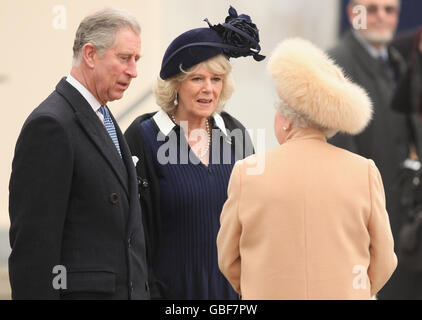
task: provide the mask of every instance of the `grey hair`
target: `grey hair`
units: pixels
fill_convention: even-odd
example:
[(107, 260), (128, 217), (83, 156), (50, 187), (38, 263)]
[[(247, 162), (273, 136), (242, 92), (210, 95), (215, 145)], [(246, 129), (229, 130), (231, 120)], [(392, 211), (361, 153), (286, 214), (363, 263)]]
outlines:
[(318, 124), (313, 121), (307, 116), (298, 112), (292, 108), (283, 100), (280, 97), (275, 103), (275, 109), (288, 120), (292, 122), (292, 128), (312, 128), (321, 131), (328, 138), (332, 137), (339, 131), (334, 129), (324, 127)]
[(129, 28), (138, 35), (140, 34), (141, 30), (140, 26), (135, 17), (125, 10), (114, 8), (104, 8), (84, 18), (77, 29), (73, 47), (73, 66), (77, 66), (80, 64), (82, 57), (82, 49), (85, 44), (89, 43), (93, 44), (98, 51), (100, 56), (107, 50), (114, 46), (116, 38), (116, 33), (122, 28)]

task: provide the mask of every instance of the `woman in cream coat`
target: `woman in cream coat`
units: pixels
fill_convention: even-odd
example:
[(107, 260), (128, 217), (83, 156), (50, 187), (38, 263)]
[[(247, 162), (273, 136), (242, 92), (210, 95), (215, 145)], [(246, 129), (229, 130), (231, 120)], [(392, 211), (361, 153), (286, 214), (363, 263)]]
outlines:
[[(281, 146), (260, 155), (252, 156), (236, 163), (231, 176), (228, 191), (228, 197), (221, 215), (221, 227), (217, 240), (219, 267), (236, 291), (245, 299), (370, 299), (385, 285), (396, 267), (397, 263), (388, 215), (385, 208), (385, 197), (381, 177), (374, 162), (326, 143), (328, 138), (340, 131), (355, 135), (368, 125), (372, 114), (371, 102), (364, 90), (349, 81), (327, 55), (306, 40), (290, 39), (279, 44), (269, 61), (269, 70), (275, 82), (279, 98), (274, 124), (275, 134)], [(259, 161), (265, 164), (263, 173), (259, 175), (252, 174)]]

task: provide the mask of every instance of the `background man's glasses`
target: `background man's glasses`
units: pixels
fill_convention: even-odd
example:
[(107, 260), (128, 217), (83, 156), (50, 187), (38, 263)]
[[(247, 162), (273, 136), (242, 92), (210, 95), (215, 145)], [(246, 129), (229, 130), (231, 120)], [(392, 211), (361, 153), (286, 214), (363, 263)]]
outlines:
[(398, 11), (398, 7), (396, 6), (381, 6), (373, 5), (369, 5), (366, 7), (368, 15), (369, 14), (375, 14), (379, 12), (377, 11), (383, 9), (386, 14), (391, 15), (396, 14)]

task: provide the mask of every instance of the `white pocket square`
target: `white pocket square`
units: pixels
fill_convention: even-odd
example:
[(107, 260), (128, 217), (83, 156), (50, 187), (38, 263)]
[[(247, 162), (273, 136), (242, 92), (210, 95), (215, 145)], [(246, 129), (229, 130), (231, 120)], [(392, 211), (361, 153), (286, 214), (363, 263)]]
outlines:
[(135, 168), (137, 164), (139, 162), (139, 158), (135, 156), (132, 156), (132, 158)]

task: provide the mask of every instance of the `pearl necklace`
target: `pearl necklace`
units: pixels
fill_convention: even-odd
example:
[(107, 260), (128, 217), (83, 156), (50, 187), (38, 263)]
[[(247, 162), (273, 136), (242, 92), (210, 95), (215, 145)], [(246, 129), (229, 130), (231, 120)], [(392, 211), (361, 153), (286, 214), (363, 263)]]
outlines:
[[(208, 142), (207, 140), (207, 145), (204, 151), (199, 157), (201, 159), (207, 155), (210, 148), (211, 142), (211, 136), (209, 124), (209, 120), (207, 117), (206, 122), (206, 127)], [(172, 120), (176, 125), (177, 123), (174, 115), (172, 113), (171, 118)]]

